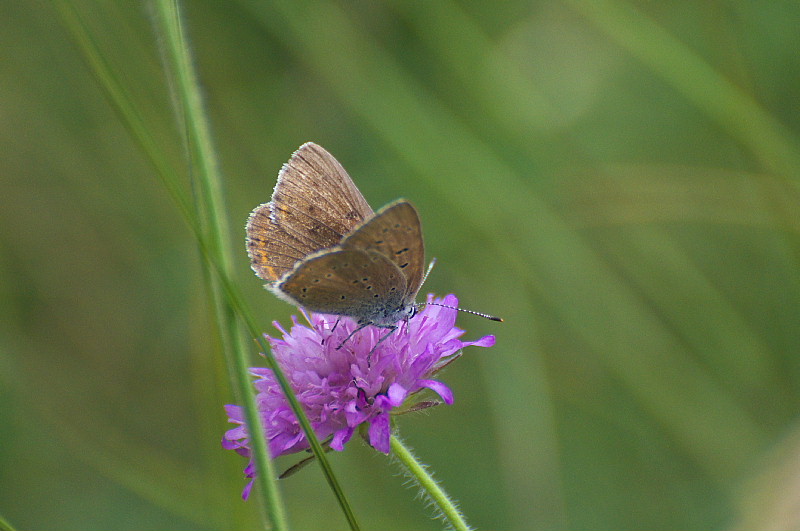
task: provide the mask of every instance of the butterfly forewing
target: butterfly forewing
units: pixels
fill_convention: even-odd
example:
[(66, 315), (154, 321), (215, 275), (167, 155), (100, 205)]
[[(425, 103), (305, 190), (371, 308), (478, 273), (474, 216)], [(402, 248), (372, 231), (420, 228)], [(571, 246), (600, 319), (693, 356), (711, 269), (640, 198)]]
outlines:
[(381, 209), (377, 214), (344, 238), (340, 244), (340, 248), (378, 252), (384, 256), (400, 270), (406, 279), (406, 297), (411, 304), (421, 286), (424, 274), (424, 247), (421, 230), (421, 223), (416, 209), (407, 201), (399, 200)]
[(314, 143), (306, 143), (297, 150), (281, 170), (270, 202), (261, 205), (252, 212), (247, 225), (247, 245), (252, 267), (258, 276), (269, 281), (275, 281), (291, 270), (296, 263), (312, 253), (337, 245), (345, 235), (374, 213), (345, 170), (331, 154)]
[(376, 251), (356, 250), (336, 250), (322, 252), (305, 260), (273, 289), (279, 296), (288, 297), (295, 303), (315, 312), (356, 317), (367, 322), (384, 322), (384, 317), (392, 314), (404, 306), (407, 288), (405, 275), (386, 257)]
[(316, 144), (306, 143), (297, 150), (281, 171), (272, 197), (273, 215), (277, 222), (296, 237), (307, 242), (317, 250), (334, 246), (349, 232), (374, 213), (345, 170), (331, 154)]

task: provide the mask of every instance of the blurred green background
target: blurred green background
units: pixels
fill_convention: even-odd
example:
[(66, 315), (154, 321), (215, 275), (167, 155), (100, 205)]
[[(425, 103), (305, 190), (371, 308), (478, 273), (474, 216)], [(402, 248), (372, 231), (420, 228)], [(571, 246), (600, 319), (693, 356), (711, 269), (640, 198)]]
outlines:
[[(322, 144), (343, 163), (374, 208), (402, 196), (414, 201), (422, 216), (429, 255), (440, 259), (424, 290), (459, 295), (462, 306), (504, 316), (504, 325), (462, 315), (468, 338), (497, 334), (496, 348), (470, 350), (441, 377), (455, 391), (456, 404), (398, 420), (402, 435), (461, 506), (471, 524), (481, 529), (800, 529), (800, 208), (800, 4), (793, 2), (563, 2), (399, 1), (277, 2), (184, 2), (186, 22), (224, 176), (228, 216), (236, 248), (236, 278), (266, 332), (296, 311), (263, 290), (248, 266), (242, 227), (251, 208), (269, 199), (280, 165), (306, 140)], [(22, 530), (251, 529), (258, 525), (258, 506), (240, 501), (243, 459), (219, 448), (220, 435), (229, 427), (221, 405), (233, 401), (192, 235), (49, 2), (4, 2), (0, 22), (0, 423), (0, 513)], [(187, 167), (147, 6), (136, 2), (72, 2), (87, 30), (175, 167)], [(330, 457), (364, 529), (440, 529), (389, 460), (356, 441)], [(346, 523), (319, 471), (315, 465), (281, 483), (293, 528), (344, 529)]]

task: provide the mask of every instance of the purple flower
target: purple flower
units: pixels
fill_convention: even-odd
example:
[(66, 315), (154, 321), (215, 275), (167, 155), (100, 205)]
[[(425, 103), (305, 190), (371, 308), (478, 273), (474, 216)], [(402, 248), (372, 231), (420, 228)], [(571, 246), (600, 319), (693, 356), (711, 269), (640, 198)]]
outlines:
[[(474, 342), (463, 342), (458, 339), (465, 332), (455, 327), (457, 310), (426, 304), (411, 320), (398, 322), (398, 328), (375, 348), (378, 341), (388, 333), (387, 329), (368, 326), (357, 333), (336, 350), (358, 325), (350, 318), (318, 314), (305, 315), (312, 327), (300, 324), (293, 316), (293, 325), (288, 332), (274, 322), (283, 339), (268, 337), (273, 353), (293, 388), (320, 440), (330, 438), (331, 449), (341, 451), (359, 425), (368, 423), (369, 445), (388, 455), (390, 448), (390, 413), (412, 395), (426, 388), (438, 394), (445, 403), (452, 404), (454, 396), (448, 386), (430, 377), (460, 354), (461, 348), (471, 345), (490, 347), (496, 342), (494, 336), (486, 336)], [(270, 368), (252, 368), (251, 373), (256, 376), (257, 404), (272, 457), (298, 452), (310, 447)], [(245, 424), (243, 408), (227, 404), (226, 409), (230, 422), (238, 425), (224, 434), (222, 446), (250, 458), (249, 433)], [(429, 295), (428, 301), (455, 307), (459, 302), (453, 294), (438, 300)], [(243, 472), (251, 479), (256, 475), (252, 459)], [(242, 495), (246, 499), (252, 484), (252, 480)]]

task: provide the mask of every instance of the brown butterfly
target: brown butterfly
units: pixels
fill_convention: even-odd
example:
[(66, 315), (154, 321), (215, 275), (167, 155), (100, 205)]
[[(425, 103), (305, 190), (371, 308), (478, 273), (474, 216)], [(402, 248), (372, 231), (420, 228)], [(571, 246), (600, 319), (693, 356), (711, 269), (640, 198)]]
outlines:
[(268, 281), (267, 288), (284, 300), (314, 312), (353, 317), (358, 323), (358, 330), (369, 325), (395, 330), (398, 321), (412, 317), (417, 311), (416, 297), (424, 280), (424, 247), (420, 220), (416, 210), (407, 200), (397, 200), (374, 213), (345, 170), (331, 154), (315, 143), (306, 143), (297, 150), (281, 170), (270, 202), (261, 205), (252, 212), (247, 223), (247, 246), (252, 268), (259, 277)]

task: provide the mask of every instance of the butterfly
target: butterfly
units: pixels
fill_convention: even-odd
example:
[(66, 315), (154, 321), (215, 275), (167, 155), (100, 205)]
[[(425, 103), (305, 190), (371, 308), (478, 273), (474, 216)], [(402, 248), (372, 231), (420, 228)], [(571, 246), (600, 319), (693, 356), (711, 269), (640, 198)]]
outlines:
[(426, 275), (423, 237), (419, 214), (410, 202), (400, 199), (374, 212), (340, 163), (322, 147), (310, 142), (299, 148), (281, 170), (270, 201), (259, 206), (250, 214), (246, 227), (246, 242), (252, 268), (258, 277), (268, 282), (266, 287), (281, 299), (314, 312), (352, 317), (359, 325), (350, 335), (369, 325), (391, 330), (380, 342), (395, 330), (399, 321), (413, 317), (418, 307), (415, 300)]

